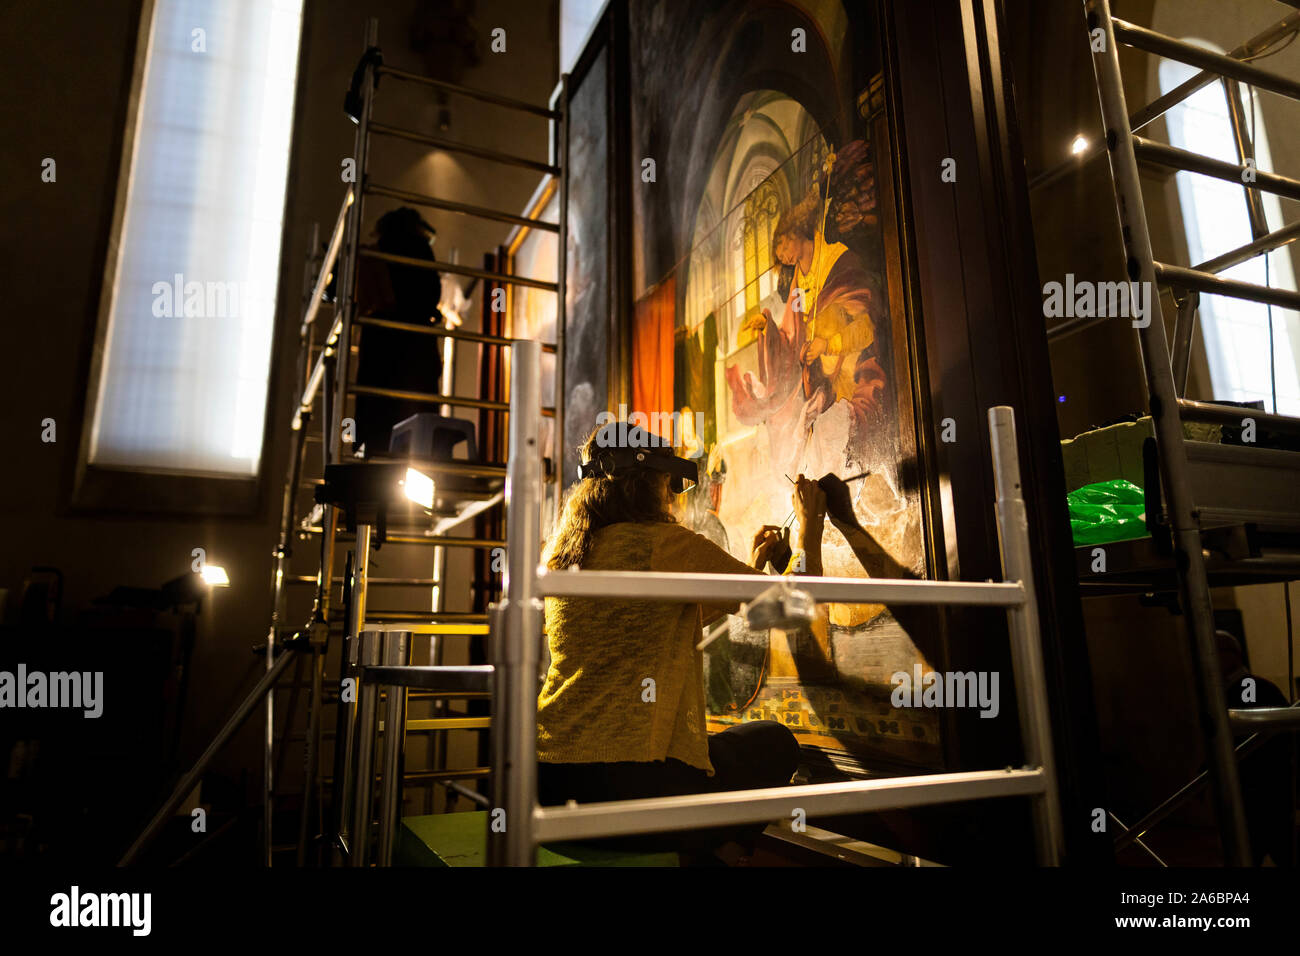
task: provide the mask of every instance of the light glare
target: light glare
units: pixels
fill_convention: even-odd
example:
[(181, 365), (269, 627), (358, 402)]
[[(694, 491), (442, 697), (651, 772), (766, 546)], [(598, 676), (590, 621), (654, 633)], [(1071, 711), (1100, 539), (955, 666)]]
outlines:
[(426, 508), (433, 508), (434, 484), (432, 478), (412, 468), (408, 468), (403, 484), (406, 497)]
[(210, 564), (204, 564), (201, 571), (201, 575), (205, 583), (211, 587), (228, 587), (230, 583), (228, 575), (224, 567)]

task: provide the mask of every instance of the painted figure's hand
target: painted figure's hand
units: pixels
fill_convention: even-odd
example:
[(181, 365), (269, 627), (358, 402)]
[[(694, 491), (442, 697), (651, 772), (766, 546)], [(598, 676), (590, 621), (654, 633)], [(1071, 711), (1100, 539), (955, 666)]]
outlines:
[(802, 360), (804, 364), (809, 364), (815, 361), (825, 353), (827, 346), (827, 342), (825, 338), (817, 337), (808, 342), (804, 347), (802, 354)]
[(766, 328), (768, 321), (768, 317), (764, 314), (759, 313), (751, 315), (745, 319), (741, 326), (741, 331), (756, 334), (763, 332)]

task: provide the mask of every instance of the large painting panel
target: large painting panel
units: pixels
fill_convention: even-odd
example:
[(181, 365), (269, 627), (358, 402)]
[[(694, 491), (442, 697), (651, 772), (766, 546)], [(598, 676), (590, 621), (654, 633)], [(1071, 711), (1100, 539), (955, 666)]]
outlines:
[[(680, 413), (701, 463), (701, 478), (684, 510), (683, 521), (742, 560), (752, 535), (763, 524), (790, 524), (792, 476), (836, 474), (848, 484), (857, 520), (908, 575), (928, 575), (913, 401), (915, 362), (902, 290), (893, 157), (872, 5), (712, 2), (689, 5), (633, 0), (630, 10), (632, 156), (654, 160), (656, 175), (633, 192), (633, 341), (631, 394), (651, 406), (636, 411)], [(870, 765), (882, 758), (934, 766), (940, 761), (939, 721), (934, 711), (895, 709), (890, 703), (893, 673), (932, 668), (916, 641), (884, 606), (831, 605), (808, 630), (752, 632), (736, 617), (726, 638), (710, 644), (706, 667), (711, 729), (752, 719), (777, 719), (799, 734), (801, 743), (837, 754), (842, 765)], [(823, 553), (827, 575), (865, 575), (847, 542), (828, 523)], [(662, 385), (668, 358), (660, 345), (672, 337), (671, 397)], [(670, 110), (679, 102), (699, 103), (698, 110)]]

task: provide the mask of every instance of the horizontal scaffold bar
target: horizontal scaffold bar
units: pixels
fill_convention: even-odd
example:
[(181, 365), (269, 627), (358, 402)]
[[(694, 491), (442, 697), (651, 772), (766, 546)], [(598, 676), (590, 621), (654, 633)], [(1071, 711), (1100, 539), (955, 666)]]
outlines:
[(489, 633), (488, 624), (459, 624), (451, 623), (425, 624), (408, 622), (404, 623), (380, 623), (367, 618), (360, 630), (384, 632), (404, 632), (414, 634), (439, 635), (485, 635)]
[[(418, 325), (372, 316), (358, 316), (353, 323), (360, 326), (372, 326), (411, 332), (415, 334), (426, 334), (483, 344), (509, 346), (520, 339), (491, 335), (459, 329), (450, 329), (432, 324)], [(542, 343), (542, 352), (555, 353), (555, 345)]]
[[(417, 587), (430, 588), (438, 586), (439, 582), (435, 579), (429, 578), (397, 578), (367, 577), (367, 587)], [(289, 585), (316, 585), (318, 579), (313, 575), (293, 575), (284, 577), (284, 584)], [(339, 588), (346, 580), (341, 576), (335, 576), (332, 580), (332, 585)], [(472, 627), (476, 625), (448, 625), (452, 627)], [(311, 533), (319, 533), (317, 529), (311, 529)], [(447, 633), (461, 633), (455, 630)]]
[(480, 218), (494, 220), (549, 232), (558, 233), (559, 227), (557, 223), (528, 217), (470, 204), (462, 203), (427, 195), (374, 184), (367, 184), (363, 190), (368, 194), (395, 199), (403, 202)]
[(1247, 709), (1228, 709), (1229, 719), (1234, 729), (1244, 731), (1274, 732), (1300, 730), (1300, 707), (1288, 706), (1284, 707), (1266, 707)]
[[(491, 769), (487, 767), (457, 770), (425, 770), (415, 771), (407, 770), (402, 775), (403, 784), (410, 785), (423, 781), (430, 782), (487, 777), (491, 775)], [(328, 786), (332, 784), (333, 776), (323, 776), (322, 785)], [(375, 779), (377, 783), (382, 781), (382, 777), (377, 773)], [(301, 790), (293, 791), (293, 795), (301, 797)]]
[(489, 729), (491, 725), (491, 717), (449, 717), (443, 718), (411, 719), (406, 721), (404, 729), (408, 732), (480, 729)]
[(557, 283), (548, 281), (490, 271), (448, 262), (421, 259), (383, 252), (372, 246), (364, 245), (358, 247), (358, 254), (365, 257), (418, 268), (469, 276), (503, 284), (512, 284), (554, 292), (558, 289)]
[(362, 682), (410, 687), (434, 691), (462, 691), (487, 692), (492, 690), (494, 669), (492, 665), (399, 666), (384, 666), (362, 667)]
[(448, 152), (454, 152), (504, 164), (519, 166), (551, 175), (559, 176), (560, 168), (550, 164), (434, 136), (385, 124), (371, 122), (368, 128), (371, 135), (383, 135), (407, 140)]
[[(430, 536), (388, 533), (384, 537), (385, 543), (400, 544), (415, 544), (433, 546), (477, 548), (493, 548), (505, 546), (505, 541), (497, 539), (439, 536)], [(355, 536), (348, 534), (337, 534), (335, 541), (348, 542), (355, 540)], [(319, 528), (312, 528), (311, 533), (321, 533)]]
[(1300, 433), (1300, 418), (1279, 415), (1241, 406), (1228, 406), (1179, 398), (1178, 407), (1182, 420), (1239, 426), (1244, 418), (1248, 418), (1256, 422), (1257, 428), (1295, 433)]
[[(1134, 135), (1133, 142), (1135, 152), (1138, 157), (1177, 169), (1186, 170), (1272, 193), (1293, 200), (1300, 200), (1300, 180), (1211, 158), (1198, 153), (1160, 143)], [(1251, 178), (1247, 182), (1247, 173)]]
[[(347, 390), (354, 395), (369, 395), (434, 404), (443, 404), (459, 407), (477, 408), (494, 411), (510, 412), (509, 403), (475, 398), (466, 396), (446, 396), (430, 393), (368, 386), (350, 385)], [(543, 407), (541, 411), (544, 417), (553, 417), (555, 413), (554, 408)]]
[(673, 603), (718, 600), (749, 600), (776, 584), (784, 584), (809, 592), (818, 602), (918, 605), (982, 605), (1012, 607), (1024, 604), (1025, 591), (1018, 582), (989, 583), (916, 580), (819, 577), (787, 577), (758, 574), (751, 575), (598, 571), (538, 571), (537, 593), (544, 596), (654, 599)]
[(534, 812), (534, 835), (537, 843), (573, 840), (596, 834), (607, 836), (660, 832), (787, 819), (798, 809), (811, 816), (859, 813), (977, 799), (1031, 795), (1045, 791), (1044, 776), (1039, 768), (923, 775), (776, 788), (597, 803), (570, 807), (538, 807)]
[(1271, 252), (1300, 238), (1300, 220), (1265, 235), (1247, 244), (1194, 266), (1193, 270), (1210, 273), (1218, 273), (1262, 254)]
[(1116, 38), (1124, 44), (1210, 71), (1290, 98), (1300, 100), (1300, 83), (1237, 59), (1186, 43), (1118, 18), (1111, 18)]
[(487, 623), (487, 614), (482, 612), (444, 611), (437, 612), (427, 611), (375, 611), (367, 609), (366, 616), (366, 626), (369, 627), (375, 623), (406, 622), (413, 623), (427, 622), (448, 623)]
[(558, 111), (538, 105), (482, 90), (466, 87), (384, 65), (380, 65), (375, 70), (377, 76), (390, 76), (396, 79), (426, 85), (436, 89), (465, 96), (503, 107), (531, 113), (548, 119), (559, 119), (562, 114)]
[(1300, 309), (1300, 293), (1288, 290), (1258, 285), (1155, 261), (1154, 268), (1157, 280), (1166, 285), (1196, 290), (1205, 293), (1260, 302), (1290, 309)]
[[(1203, 87), (1219, 78), (1214, 71), (1202, 70), (1132, 115), (1130, 121), (1131, 130), (1136, 132)], [(1293, 13), (1228, 52), (1227, 57), (1238, 60), (1248, 60), (1263, 52), (1280, 39), (1300, 27), (1300, 13)]]

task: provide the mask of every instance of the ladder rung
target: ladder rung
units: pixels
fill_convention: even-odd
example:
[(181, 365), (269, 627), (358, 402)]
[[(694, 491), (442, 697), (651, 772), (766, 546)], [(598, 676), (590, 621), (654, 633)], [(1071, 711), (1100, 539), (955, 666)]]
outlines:
[(434, 196), (401, 190), (376, 184), (367, 184), (363, 191), (370, 194), (394, 199), (408, 203), (486, 219), (493, 220), (550, 232), (558, 233), (559, 227), (557, 223), (500, 211), (485, 207), (442, 199)]
[(487, 614), (482, 612), (434, 612), (372, 611), (368, 609), (366, 613), (366, 621), (385, 622), (426, 622), (487, 623)]
[[(474, 538), (460, 538), (449, 536), (406, 535), (398, 533), (388, 535), (385, 540), (390, 543), (408, 545), (458, 547), (478, 550), (484, 549), (505, 548), (506, 542), (502, 539)], [(343, 540), (349, 540), (345, 536)]]
[[(1300, 309), (1300, 293), (1283, 289), (1264, 286), (1225, 278), (1221, 276), (1159, 262), (1153, 262), (1156, 279), (1166, 285), (1176, 286), (1208, 293), (1276, 305), (1287, 309)], [(1243, 415), (1249, 414), (1249, 410), (1243, 410)]]
[(559, 111), (481, 90), (465, 87), (439, 80), (426, 76), (381, 65), (375, 68), (376, 76), (388, 75), (400, 80), (419, 83), (438, 89), (462, 95), (504, 107), (531, 113), (548, 119), (559, 119), (562, 115)]
[[(1211, 158), (1202, 154), (1160, 143), (1136, 135), (1132, 138), (1135, 153), (1138, 157), (1177, 169), (1189, 171), (1217, 178), (1250, 188), (1256, 188), (1294, 200), (1300, 200), (1300, 180)], [(1244, 178), (1248, 171), (1253, 180), (1248, 181)]]
[(362, 682), (387, 686), (415, 687), (425, 690), (491, 692), (494, 673), (493, 665), (416, 666), (404, 665), (380, 665), (361, 668)]
[(1117, 39), (1124, 44), (1172, 59), (1300, 101), (1300, 83), (1240, 60), (1180, 41), (1121, 19), (1112, 17), (1111, 21)]
[[(487, 767), (456, 770), (440, 770), (406, 771), (402, 774), (404, 782), (466, 779), (491, 776), (491, 769)], [(322, 776), (321, 781), (323, 786), (333, 785), (333, 776)], [(300, 792), (286, 791), (282, 795), (302, 796)], [(376, 783), (381, 780), (380, 774), (376, 774)]]
[[(439, 582), (430, 578), (395, 578), (369, 577), (367, 583), (368, 587), (422, 587), (431, 588), (437, 586)], [(315, 575), (292, 575), (284, 577), (284, 584), (289, 585), (307, 585), (314, 586), (317, 580)], [(337, 588), (342, 586), (345, 580), (340, 576), (335, 576), (332, 580), (332, 585)], [(482, 633), (477, 631), (448, 630), (440, 633)], [(473, 627), (477, 625), (448, 625), (448, 627)]]
[(402, 631), (412, 634), (431, 635), (485, 635), (489, 633), (488, 624), (458, 624), (406, 622), (378, 622), (371, 613), (361, 626), (360, 630), (389, 632)]
[(1229, 708), (1228, 713), (1230, 723), (1234, 729), (1242, 732), (1259, 731), (1269, 732), (1293, 730), (1300, 730), (1300, 704), (1296, 705), (1253, 708)]
[(462, 729), (489, 729), (491, 725), (491, 717), (450, 717), (448, 718), (413, 719), (406, 721), (406, 728), (407, 732), (422, 731), (440, 731)]
[[(1170, 109), (1215, 79), (1211, 71), (1203, 70), (1133, 114), (1130, 121), (1132, 130), (1136, 131), (1158, 118)], [(1239, 60), (1248, 60), (1265, 51), (1278, 40), (1294, 30), (1300, 23), (1300, 13), (1292, 13), (1228, 52), (1229, 57)]]
[(458, 152), (463, 154), (506, 164), (519, 166), (552, 175), (559, 176), (560, 168), (550, 164), (438, 137), (384, 124), (371, 122), (368, 128), (371, 135), (383, 135), (399, 138), (429, 146), (448, 152)]
[[(505, 548), (505, 540), (480, 538), (441, 536), (407, 535), (390, 533), (385, 536), (384, 543), (474, 548)], [(355, 536), (349, 533), (339, 533), (334, 540), (341, 542), (350, 542), (355, 540)], [(306, 533), (320, 534), (322, 529), (315, 527), (306, 529)]]
[(358, 246), (358, 255), (383, 261), (429, 270), (469, 276), (494, 282), (524, 286), (554, 292), (559, 289), (556, 282), (506, 274), (438, 260), (429, 260), (384, 252), (371, 245)]
[[(394, 329), (400, 331), (444, 337), (483, 344), (509, 346), (517, 342), (530, 340), (491, 335), (459, 329), (450, 329), (433, 325), (416, 325), (367, 315), (354, 318), (354, 326), (370, 326)], [(556, 349), (553, 344), (541, 343), (542, 352), (554, 353)]]
[(1243, 418), (1251, 418), (1260, 429), (1291, 433), (1300, 433), (1300, 418), (1275, 414), (1238, 406), (1229, 406), (1184, 399), (1179, 399), (1177, 403), (1180, 414), (1183, 420), (1240, 426)]
[(1261, 254), (1275, 250), (1300, 238), (1300, 220), (1269, 233), (1243, 246), (1198, 264), (1192, 267), (1198, 271), (1216, 274)]
[[(509, 413), (510, 408), (509, 403), (482, 399), (466, 396), (446, 396), (423, 392), (384, 388), (372, 386), (349, 385), (348, 394), (377, 396), (437, 405), (444, 404), (456, 407), (476, 408)], [(553, 417), (555, 413), (554, 407), (542, 407), (542, 416)]]
[[(412, 719), (407, 721), (404, 730), (408, 733), (423, 733), (459, 730), (491, 729), (491, 717), (451, 717), (448, 718)], [(308, 737), (305, 731), (295, 731), (286, 735), (278, 733), (274, 735), (275, 740), (303, 741)], [(323, 740), (335, 739), (337, 735), (333, 730), (321, 730), (321, 736)], [(384, 731), (384, 720), (378, 723), (379, 733)]]

